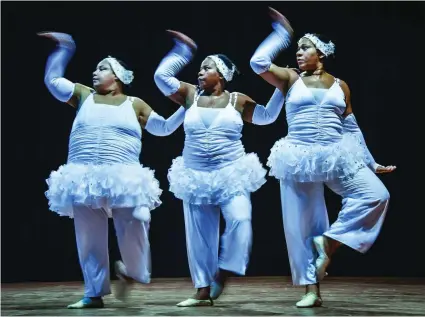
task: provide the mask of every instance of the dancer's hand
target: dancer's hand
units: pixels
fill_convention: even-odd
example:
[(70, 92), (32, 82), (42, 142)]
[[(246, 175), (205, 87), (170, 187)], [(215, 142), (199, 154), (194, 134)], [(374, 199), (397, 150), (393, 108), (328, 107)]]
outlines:
[(290, 35), (292, 37), (294, 32), (288, 20), (285, 16), (284, 16), (278, 11), (270, 7), (269, 8), (269, 14), (273, 21), (277, 22), (282, 25), (285, 29)]
[(65, 33), (57, 32), (40, 32), (36, 35), (50, 39), (54, 41), (59, 45), (74, 49), (75, 49), (76, 46), (74, 41), (71, 35)]
[(393, 165), (387, 166), (383, 166), (379, 164), (377, 164), (375, 171), (375, 173), (379, 174), (384, 173), (388, 173), (393, 172), (396, 168), (396, 166), (391, 166)]
[(184, 34), (180, 32), (172, 30), (167, 30), (168, 33), (178, 40), (189, 46), (192, 51), (194, 52), (197, 50), (197, 46), (194, 40), (191, 39), (191, 38)]

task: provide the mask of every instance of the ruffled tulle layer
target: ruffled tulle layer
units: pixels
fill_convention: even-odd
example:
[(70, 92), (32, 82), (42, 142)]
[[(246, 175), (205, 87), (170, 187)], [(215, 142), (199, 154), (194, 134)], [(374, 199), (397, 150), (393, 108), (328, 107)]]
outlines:
[(92, 208), (104, 208), (110, 218), (111, 216), (111, 209), (128, 207), (145, 206), (152, 210), (161, 204), (160, 197), (162, 191), (159, 186), (159, 182), (155, 179), (153, 171), (139, 164), (125, 165), (127, 164), (98, 165), (69, 163), (71, 164), (62, 165), (57, 171), (53, 171), (48, 179), (46, 180), (49, 187), (45, 194), (49, 201), (50, 210), (57, 212), (60, 216), (68, 216), (73, 218), (73, 205), (78, 204), (86, 205)]
[(366, 155), (365, 148), (361, 140), (353, 134), (346, 133), (339, 142), (329, 145), (324, 146), (319, 144), (303, 145), (298, 144), (288, 138), (283, 138), (276, 142), (272, 148), (267, 164), (270, 168), (269, 176), (270, 175), (282, 180), (286, 179), (301, 182), (309, 182), (328, 181), (333, 179), (350, 177), (356, 174), (360, 168), (366, 167), (369, 162)]
[(174, 159), (168, 173), (168, 179), (170, 183), (170, 190), (178, 198), (192, 204), (220, 204), (237, 195), (255, 191), (261, 187), (266, 181), (265, 176), (267, 172), (263, 167), (256, 154), (251, 153), (245, 155), (231, 164), (220, 169), (209, 171), (211, 172), (192, 169), (185, 166), (183, 157), (178, 157)]

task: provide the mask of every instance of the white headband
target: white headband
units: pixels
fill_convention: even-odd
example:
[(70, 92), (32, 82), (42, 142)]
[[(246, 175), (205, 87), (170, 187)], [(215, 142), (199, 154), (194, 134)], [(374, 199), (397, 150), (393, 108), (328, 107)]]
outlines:
[(103, 60), (101, 62), (106, 61), (110, 64), (112, 69), (115, 74), (123, 83), (127, 85), (131, 83), (133, 81), (134, 77), (133, 72), (129, 70), (127, 70), (113, 57), (109, 56)]
[(229, 69), (222, 59), (216, 55), (210, 55), (206, 57), (209, 58), (213, 60), (220, 73), (221, 73), (227, 82), (229, 82), (232, 80), (234, 73), (236, 69), (235, 65), (232, 65), (232, 69)]
[(312, 34), (308, 33), (301, 38), (306, 38), (310, 40), (314, 44), (316, 48), (322, 52), (326, 57), (330, 55), (334, 54), (335, 50), (335, 46), (330, 40), (329, 43), (325, 43), (322, 41), (316, 36)]

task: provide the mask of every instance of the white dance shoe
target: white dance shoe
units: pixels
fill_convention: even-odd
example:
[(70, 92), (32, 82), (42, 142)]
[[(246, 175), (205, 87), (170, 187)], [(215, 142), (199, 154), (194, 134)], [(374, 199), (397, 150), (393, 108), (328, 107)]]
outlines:
[(322, 300), (317, 294), (313, 292), (309, 292), (303, 296), (301, 300), (296, 303), (296, 307), (299, 308), (307, 308), (318, 307), (322, 306)]
[(190, 298), (177, 304), (178, 307), (188, 307), (205, 306), (213, 306), (213, 302), (212, 299), (204, 300), (200, 300), (192, 298)]
[(104, 308), (104, 304), (102, 298), (94, 298), (84, 297), (79, 301), (73, 304), (67, 306), (68, 309), (78, 309), (97, 308)]

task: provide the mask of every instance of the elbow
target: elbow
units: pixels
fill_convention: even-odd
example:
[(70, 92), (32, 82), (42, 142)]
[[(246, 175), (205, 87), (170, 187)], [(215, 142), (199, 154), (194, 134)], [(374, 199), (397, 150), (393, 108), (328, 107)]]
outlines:
[(170, 135), (172, 133), (164, 130), (154, 129), (153, 129), (146, 127), (144, 128), (151, 134), (155, 136), (161, 137)]
[(161, 131), (159, 136), (163, 137), (171, 135), (173, 132), (174, 131), (167, 129), (169, 128), (166, 128), (162, 131)]
[(276, 121), (277, 117), (276, 118), (272, 117), (262, 118), (253, 117), (251, 121), (253, 124), (258, 125), (268, 125), (274, 123)]
[(160, 86), (165, 80), (164, 81), (165, 77), (163, 72), (162, 72), (158, 69), (157, 69), (154, 74), (154, 80), (157, 86)]
[(179, 90), (180, 86), (180, 81), (175, 78), (170, 76), (165, 73), (160, 71), (156, 71), (154, 75), (154, 79), (155, 83), (160, 91), (167, 97), (175, 93)]
[(271, 124), (275, 122), (277, 120), (278, 116), (277, 114), (276, 116), (274, 116), (270, 117), (270, 118), (267, 124)]
[(264, 57), (256, 54), (254, 54), (250, 61), (250, 65), (252, 69), (255, 73), (260, 74), (266, 71), (270, 68), (271, 62), (271, 61)]
[(50, 89), (53, 86), (55, 86), (55, 79), (57, 78), (51, 78), (53, 77), (47, 75), (44, 77), (44, 81), (45, 85)]
[(273, 123), (277, 120), (278, 116), (270, 116), (264, 121), (264, 125), (268, 125)]

